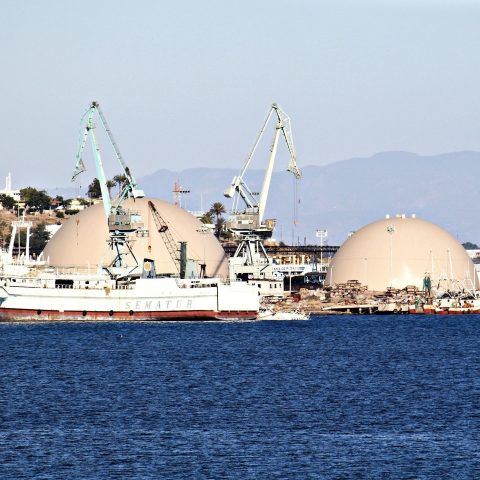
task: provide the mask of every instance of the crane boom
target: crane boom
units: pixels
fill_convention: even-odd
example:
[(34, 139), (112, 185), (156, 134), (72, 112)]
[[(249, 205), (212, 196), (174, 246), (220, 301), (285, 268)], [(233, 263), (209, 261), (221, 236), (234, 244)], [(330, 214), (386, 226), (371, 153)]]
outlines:
[[(238, 175), (234, 177), (230, 186), (224, 191), (224, 196), (228, 198), (233, 198), (232, 215), (241, 215), (238, 203), (241, 198), (245, 204), (246, 210), (242, 213), (257, 216), (257, 222), (260, 227), (263, 222), (277, 150), (279, 140), (281, 134), (285, 142), (290, 156), (287, 171), (292, 172), (297, 180), (302, 177), (296, 161), (296, 153), (293, 141), (290, 118), (276, 103), (273, 103), (269, 109), (259, 132), (243, 166)], [(260, 142), (273, 115), (276, 116), (275, 134), (271, 146), (269, 160), (265, 173), (259, 200), (256, 199), (255, 196), (245, 182), (244, 177)]]
[[(76, 157), (76, 163), (74, 172), (72, 176), (72, 182), (80, 174), (86, 170), (85, 165), (82, 158), (87, 139), (90, 136), (93, 151), (96, 170), (102, 194), (102, 199), (107, 219), (113, 211), (118, 209), (121, 202), (127, 197), (140, 198), (145, 196), (144, 192), (139, 188), (133, 175), (123, 159), (120, 151), (98, 102), (93, 101), (81, 119), (81, 130)], [(95, 113), (97, 113), (105, 130), (115, 152), (116, 158), (122, 169), (127, 180), (126, 184), (119, 196), (113, 206), (108, 189), (106, 185), (107, 181), (101, 158), (99, 149), (95, 134), (95, 125), (93, 121)]]
[(112, 132), (102, 111), (98, 102), (92, 102), (92, 106), (96, 109), (109, 139), (114, 150), (118, 161), (122, 168), (127, 179), (127, 183), (126, 188), (131, 192), (131, 196), (135, 198), (141, 198), (145, 196), (144, 192), (139, 188), (135, 179), (133, 175), (123, 159), (122, 155), (115, 140)]
[(164, 240), (165, 245), (178, 273), (180, 273), (180, 258), (179, 260), (177, 245), (171, 233), (168, 225), (156, 208), (152, 201), (148, 201), (148, 205), (151, 212), (158, 231), (162, 236)]

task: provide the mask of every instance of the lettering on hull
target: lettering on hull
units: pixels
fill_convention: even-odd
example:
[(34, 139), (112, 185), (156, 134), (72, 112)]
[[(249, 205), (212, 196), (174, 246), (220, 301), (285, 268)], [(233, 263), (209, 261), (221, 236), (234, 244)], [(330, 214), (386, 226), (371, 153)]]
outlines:
[(194, 309), (192, 299), (179, 299), (175, 300), (171, 299), (165, 299), (163, 300), (148, 300), (126, 301), (124, 307), (120, 310), (128, 311), (132, 310), (139, 311), (144, 311), (148, 312), (155, 311), (186, 311)]

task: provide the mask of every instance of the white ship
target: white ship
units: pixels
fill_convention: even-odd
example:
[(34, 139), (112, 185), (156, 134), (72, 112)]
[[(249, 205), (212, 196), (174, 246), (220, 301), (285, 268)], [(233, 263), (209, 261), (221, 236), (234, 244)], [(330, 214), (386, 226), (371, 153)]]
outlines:
[(69, 274), (59, 274), (52, 269), (41, 267), (32, 267), (27, 274), (1, 275), (0, 280), (0, 321), (92, 321), (133, 320), (148, 321), (171, 320), (232, 320), (257, 318), (259, 305), (257, 289), (243, 282), (224, 283), (219, 279), (140, 278), (118, 281), (104, 274), (92, 275), (76, 273)]
[[(23, 221), (15, 222), (9, 251), (0, 254), (0, 321), (151, 321), (174, 320), (236, 320), (257, 318), (259, 307), (259, 296), (257, 288), (244, 282), (217, 278), (205, 278), (206, 265), (190, 260), (187, 255), (187, 242), (175, 242), (170, 232), (170, 228), (152, 202), (148, 202), (151, 214), (177, 271), (167, 275), (156, 275), (154, 260), (145, 257), (140, 265), (132, 250), (132, 243), (147, 233), (141, 215), (125, 207), (124, 200), (144, 197), (131, 172), (124, 162), (104, 117), (97, 103), (93, 102), (82, 119), (84, 128), (81, 134), (74, 177), (85, 170), (82, 155), (87, 139), (91, 140), (109, 233), (108, 246), (115, 258), (112, 262), (94, 269), (58, 269), (48, 265), (48, 259), (32, 261), (29, 254), (28, 242), (30, 223)], [(115, 200), (111, 200), (96, 138), (93, 118), (97, 114), (111, 142), (126, 179), (125, 187)], [(27, 229), (27, 242), (25, 254), (13, 259), (13, 244), (17, 227)], [(76, 253), (72, 245), (72, 257)]]

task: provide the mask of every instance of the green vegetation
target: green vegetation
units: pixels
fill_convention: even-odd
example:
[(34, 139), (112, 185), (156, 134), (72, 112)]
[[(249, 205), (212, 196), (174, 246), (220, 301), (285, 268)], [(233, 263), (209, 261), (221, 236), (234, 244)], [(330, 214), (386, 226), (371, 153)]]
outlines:
[(128, 181), (127, 182), (127, 177), (123, 174), (117, 174), (119, 175), (115, 175), (113, 179), (114, 184), (117, 185), (119, 193), (121, 192), (121, 191), (126, 185)]
[(100, 184), (98, 178), (94, 178), (90, 185), (89, 185), (87, 193), (87, 196), (92, 199), (97, 199), (101, 197), (101, 189)]
[(4, 209), (11, 210), (14, 208), (16, 202), (15, 202), (14, 198), (8, 195), (4, 194), (0, 194), (0, 203)]
[(478, 249), (480, 248), (477, 244), (470, 242), (466, 242), (462, 244), (465, 249), (468, 250), (473, 250)]
[(205, 224), (209, 224), (213, 223), (213, 217), (211, 212), (206, 212), (200, 219), (201, 222)]
[(226, 220), (220, 215), (227, 212), (225, 206), (220, 202), (215, 202), (212, 206), (209, 211), (206, 215), (209, 215), (211, 220), (215, 216), (215, 235), (220, 239), (221, 234), (224, 229)]
[[(116, 186), (118, 187), (118, 193), (120, 193), (127, 183), (127, 179), (125, 175), (119, 174), (120, 175), (115, 175), (113, 179), (106, 181), (106, 186), (108, 190), (110, 197), (112, 189)], [(101, 193), (101, 187), (98, 178), (94, 178), (88, 188), (87, 192), (87, 196), (92, 199), (96, 199), (101, 198), (102, 194)]]
[(50, 234), (46, 229), (45, 223), (39, 223), (36, 227), (32, 229), (32, 233), (30, 239), (30, 250), (32, 254), (39, 255), (44, 249), (46, 244), (50, 238)]
[[(34, 227), (33, 227), (31, 232), (30, 239), (30, 255), (39, 255), (44, 249), (46, 244), (50, 238), (50, 234), (46, 229), (45, 223), (41, 223)], [(22, 230), (20, 233), (20, 240), (22, 249), (26, 246), (26, 231)], [(2, 236), (2, 240), (5, 246), (9, 244), (11, 236), (10, 226), (8, 226), (8, 237), (4, 237)]]
[(113, 181), (115, 180), (107, 180), (106, 182), (106, 186), (108, 190), (110, 196), (111, 198), (111, 192), (112, 188), (117, 184)]
[(41, 212), (45, 210), (50, 208), (51, 201), (51, 197), (43, 190), (38, 190), (32, 187), (27, 187), (20, 190), (20, 195), (22, 200), (29, 209), (37, 210)]
[(6, 248), (10, 234), (10, 225), (7, 221), (0, 219), (0, 247), (5, 248)]

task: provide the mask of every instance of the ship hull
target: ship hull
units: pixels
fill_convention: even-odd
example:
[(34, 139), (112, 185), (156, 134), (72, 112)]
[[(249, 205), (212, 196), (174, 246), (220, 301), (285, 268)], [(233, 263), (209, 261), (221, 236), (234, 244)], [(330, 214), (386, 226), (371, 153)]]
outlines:
[(162, 321), (204, 321), (253, 320), (257, 318), (257, 312), (253, 311), (161, 311), (122, 312), (78, 311), (40, 310), (2, 308), (0, 311), (0, 322), (109, 322)]

